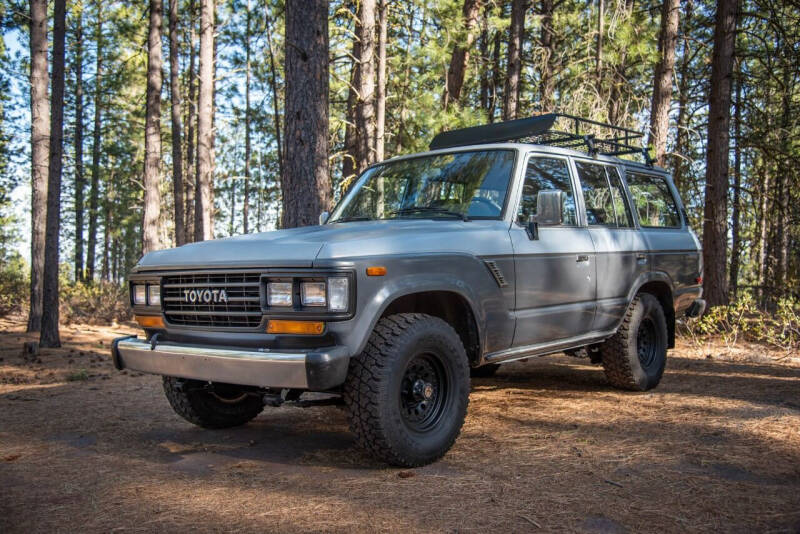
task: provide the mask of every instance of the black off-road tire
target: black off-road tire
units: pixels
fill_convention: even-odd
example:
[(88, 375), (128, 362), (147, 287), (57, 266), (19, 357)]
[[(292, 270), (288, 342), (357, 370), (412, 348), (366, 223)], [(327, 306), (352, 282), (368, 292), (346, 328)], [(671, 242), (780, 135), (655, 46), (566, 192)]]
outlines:
[(486, 364), (479, 367), (474, 367), (470, 368), (470, 377), (475, 378), (490, 378), (494, 376), (499, 368), (500, 368), (500, 364)]
[[(442, 457), (451, 447), (458, 436), (466, 416), (470, 386), (468, 358), (460, 338), (451, 326), (441, 319), (420, 313), (402, 313), (383, 318), (377, 324), (364, 351), (350, 360), (350, 366), (343, 390), (351, 430), (355, 434), (358, 446), (381, 461), (397, 466), (416, 467), (430, 463)], [(423, 380), (425, 397), (418, 401), (414, 396), (419, 388), (409, 388), (409, 384), (418, 384), (424, 376), (435, 376), (430, 382)], [(439, 369), (436, 373), (429, 374), (428, 370)], [(436, 387), (426, 387), (435, 383)]]
[(643, 292), (635, 297), (626, 312), (621, 325), (615, 335), (604, 342), (599, 349), (606, 378), (612, 386), (622, 389), (636, 391), (645, 391), (656, 387), (660, 381), (665, 369), (668, 338), (666, 319), (663, 309), (655, 296)]
[(260, 396), (247, 394), (243, 391), (238, 395), (236, 386), (217, 384), (213, 385), (219, 388), (219, 393), (214, 393), (212, 389), (207, 388), (207, 383), (202, 381), (163, 376), (163, 385), (166, 396), (171, 406), (176, 413), (187, 421), (203, 428), (218, 429), (239, 426), (248, 422), (260, 414), (264, 407), (263, 401)]

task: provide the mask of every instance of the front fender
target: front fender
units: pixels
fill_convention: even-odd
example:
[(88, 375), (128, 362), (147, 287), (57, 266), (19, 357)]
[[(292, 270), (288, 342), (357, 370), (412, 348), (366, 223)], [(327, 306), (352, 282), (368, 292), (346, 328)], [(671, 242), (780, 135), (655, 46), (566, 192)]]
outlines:
[(476, 321), (482, 352), (501, 350), (510, 346), (514, 329), (514, 320), (507, 307), (504, 295), (482, 260), (468, 254), (431, 254), (427, 255), (384, 257), (378, 263), (387, 268), (386, 276), (367, 277), (365, 273), (368, 264), (377, 264), (374, 258), (364, 262), (356, 261), (358, 302), (356, 316), (352, 320), (339, 323), (329, 323), (329, 329), (334, 333), (356, 354), (364, 349), (375, 326), (389, 305), (397, 299), (411, 294), (434, 291), (452, 292), (463, 298), (469, 305)]

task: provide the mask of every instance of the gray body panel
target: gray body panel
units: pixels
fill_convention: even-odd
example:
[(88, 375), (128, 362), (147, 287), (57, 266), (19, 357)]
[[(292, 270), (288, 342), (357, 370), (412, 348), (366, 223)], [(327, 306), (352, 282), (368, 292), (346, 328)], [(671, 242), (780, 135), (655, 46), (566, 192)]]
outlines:
[[(575, 192), (581, 191), (573, 159), (587, 160), (586, 155), (572, 150), (511, 143), (465, 147), (457, 150), (474, 150), (480, 148), (511, 148), (520, 152), (501, 220), (404, 219), (337, 223), (228, 238), (159, 251), (144, 256), (135, 269), (131, 279), (152, 279), (167, 273), (252, 269), (259, 272), (284, 268), (306, 274), (322, 270), (352, 273), (355, 299), (351, 315), (327, 320), (323, 338), (265, 334), (268, 310), (260, 327), (235, 329), (168, 326), (164, 334), (172, 340), (218, 347), (245, 347), (277, 350), (295, 342), (305, 350), (334, 345), (352, 356), (364, 348), (375, 325), (394, 300), (410, 294), (433, 291), (454, 293), (468, 304), (477, 326), (480, 356), (478, 363), (503, 361), (572, 348), (603, 340), (615, 332), (629, 303), (643, 284), (655, 281), (668, 285), (677, 314), (702, 295), (698, 279), (702, 274), (699, 243), (683, 220), (680, 228), (641, 228), (634, 212), (634, 227), (625, 229), (588, 227), (581, 193), (575, 194), (578, 227), (540, 227), (538, 239), (530, 239), (525, 228), (515, 221), (528, 154), (558, 155), (569, 159)], [(593, 160), (617, 166), (624, 178), (625, 169), (667, 177), (666, 171), (602, 156)], [(366, 276), (367, 266), (386, 266), (386, 276)], [(489, 261), (496, 270), (494, 275), (487, 265)]]

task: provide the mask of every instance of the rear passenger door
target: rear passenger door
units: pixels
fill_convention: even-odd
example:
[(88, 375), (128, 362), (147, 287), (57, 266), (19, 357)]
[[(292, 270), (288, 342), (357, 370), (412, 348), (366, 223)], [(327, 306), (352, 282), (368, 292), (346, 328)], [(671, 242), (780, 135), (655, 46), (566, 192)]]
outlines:
[[(516, 284), (516, 327), (513, 343), (515, 347), (528, 346), (577, 336), (591, 331), (594, 312), (595, 284), (595, 260), (594, 248), (587, 228), (581, 225), (573, 180), (568, 158), (542, 154), (532, 154), (526, 161), (525, 174), (515, 222), (511, 224), (510, 232), (514, 253)], [(537, 193), (547, 190), (561, 190), (564, 197), (561, 226), (539, 226), (537, 239), (527, 234), (525, 225), (537, 211)]]
[(673, 282), (675, 292), (674, 296), (676, 311), (689, 306), (696, 297), (696, 293), (687, 289), (700, 285), (697, 279), (700, 275), (700, 253), (695, 238), (686, 226), (681, 216), (681, 209), (677, 193), (664, 175), (628, 169), (626, 173), (626, 180), (638, 219), (642, 234), (650, 252), (652, 270), (666, 273)]
[(639, 275), (649, 269), (646, 243), (635, 227), (627, 193), (619, 170), (616, 165), (576, 159), (575, 164), (583, 197), (589, 232), (597, 254), (597, 299), (593, 330), (604, 331), (613, 329), (625, 312), (630, 289)]

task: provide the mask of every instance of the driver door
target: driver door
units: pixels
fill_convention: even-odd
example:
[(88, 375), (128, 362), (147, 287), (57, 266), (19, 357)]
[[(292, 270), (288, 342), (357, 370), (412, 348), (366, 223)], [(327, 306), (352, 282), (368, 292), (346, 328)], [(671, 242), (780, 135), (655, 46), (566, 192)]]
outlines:
[[(515, 222), (511, 225), (510, 234), (515, 256), (516, 286), (516, 301), (515, 305), (516, 327), (513, 342), (514, 347), (533, 345), (580, 336), (591, 331), (595, 310), (596, 282), (596, 255), (592, 239), (587, 228), (579, 223), (574, 181), (567, 158), (544, 154), (533, 154), (528, 156), (522, 191)], [(564, 198), (561, 224), (553, 226), (539, 225), (538, 236), (530, 235), (526, 227), (531, 217), (537, 213), (537, 194), (546, 190), (561, 190)]]

